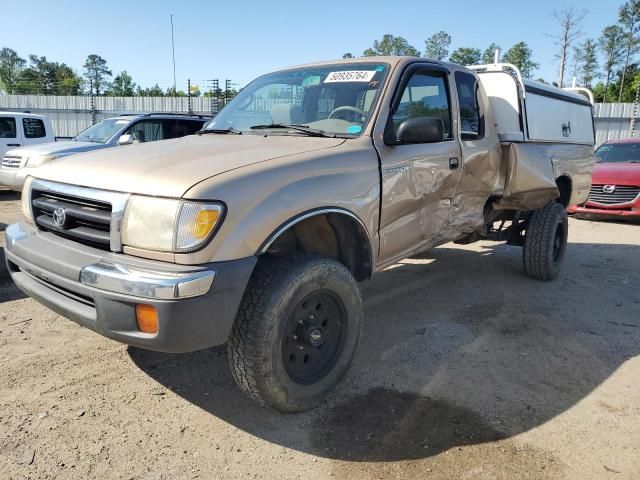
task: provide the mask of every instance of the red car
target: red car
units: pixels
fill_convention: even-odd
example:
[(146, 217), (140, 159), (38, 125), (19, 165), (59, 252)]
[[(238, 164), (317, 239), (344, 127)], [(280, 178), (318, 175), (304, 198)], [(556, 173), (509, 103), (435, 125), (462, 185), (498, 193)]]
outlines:
[(640, 139), (609, 140), (598, 148), (595, 153), (597, 160), (593, 174), (592, 185), (586, 204), (569, 208), (568, 213), (594, 218), (623, 219), (633, 219), (640, 220)]

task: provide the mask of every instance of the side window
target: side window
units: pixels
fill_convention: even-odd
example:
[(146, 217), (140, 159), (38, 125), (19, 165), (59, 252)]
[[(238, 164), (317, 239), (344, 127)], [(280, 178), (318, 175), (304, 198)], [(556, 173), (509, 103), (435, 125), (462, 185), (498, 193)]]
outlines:
[(455, 74), (455, 78), (459, 102), (461, 127), (460, 127), (462, 139), (470, 140), (475, 139), (481, 139), (484, 135), (484, 118), (481, 113), (480, 105), (479, 90), (476, 77), (468, 73), (458, 71)]
[(172, 119), (170, 120), (164, 120), (164, 139), (172, 139), (194, 134), (201, 129), (204, 124), (204, 122), (192, 120)]
[(163, 123), (163, 120), (142, 120), (144, 121), (137, 122), (126, 130), (123, 134), (128, 134), (132, 135), (134, 143), (141, 143), (165, 139), (165, 131)]
[(11, 117), (0, 117), (0, 138), (17, 138), (16, 123), (15, 118)]
[(449, 98), (444, 75), (436, 72), (423, 72), (419, 71), (412, 76), (404, 89), (399, 105), (392, 118), (394, 131), (394, 137), (399, 125), (406, 119), (418, 117), (434, 117), (442, 120), (444, 127), (444, 140), (452, 139), (451, 128), (451, 115)]
[(25, 138), (41, 138), (46, 136), (46, 133), (44, 123), (41, 119), (31, 118), (23, 118), (23, 125)]

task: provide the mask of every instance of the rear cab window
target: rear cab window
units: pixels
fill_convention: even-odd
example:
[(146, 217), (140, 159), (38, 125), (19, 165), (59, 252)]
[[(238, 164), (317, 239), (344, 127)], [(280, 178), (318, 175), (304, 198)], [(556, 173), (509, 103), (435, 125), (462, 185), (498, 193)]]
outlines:
[(45, 128), (44, 123), (41, 119), (33, 118), (23, 118), (23, 124), (24, 134), (25, 138), (42, 138), (46, 136), (46, 132)]
[(477, 140), (484, 137), (484, 115), (482, 115), (478, 81), (474, 75), (465, 72), (457, 71), (455, 74), (455, 81), (458, 95), (460, 119), (460, 132), (462, 140)]
[(16, 121), (14, 117), (0, 117), (0, 138), (10, 138), (12, 139), (17, 138)]

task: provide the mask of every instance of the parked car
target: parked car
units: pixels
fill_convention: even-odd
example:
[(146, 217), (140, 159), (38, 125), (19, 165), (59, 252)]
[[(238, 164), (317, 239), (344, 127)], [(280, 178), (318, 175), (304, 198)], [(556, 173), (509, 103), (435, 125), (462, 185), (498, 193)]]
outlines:
[(69, 141), (50, 143), (13, 149), (6, 152), (2, 160), (0, 171), (0, 184), (18, 191), (22, 190), (25, 178), (32, 173), (34, 169), (51, 160), (83, 152), (125, 145), (171, 139), (193, 134), (200, 130), (212, 117), (199, 115), (152, 113), (148, 114), (124, 115), (103, 120), (89, 127)]
[(613, 140), (609, 141), (600, 146), (596, 152), (597, 162), (593, 174), (593, 183), (587, 201), (583, 205), (570, 207), (569, 213), (584, 217), (596, 219), (619, 219), (640, 220), (640, 139), (633, 139)]
[(523, 79), (516, 66), (499, 64), (469, 68), (415, 57), (366, 57), (296, 67), (262, 76), (243, 89), (200, 133), (177, 140), (78, 155), (45, 165), (27, 179), (22, 197), (23, 221), (6, 228), (6, 260), (12, 279), (24, 292), (73, 321), (113, 339), (143, 348), (169, 352), (187, 352), (227, 343), (229, 366), (238, 385), (259, 404), (283, 411), (301, 411), (320, 403), (346, 373), (359, 341), (364, 314), (358, 283), (403, 259), (447, 242), (500, 241), (523, 248), (524, 273), (538, 280), (552, 280), (558, 275), (567, 245), (568, 225), (566, 206), (585, 202), (591, 182), (594, 138), (592, 104), (579, 94)]
[(51, 142), (55, 140), (54, 134), (50, 120), (45, 116), (28, 113), (8, 112), (4, 112), (0, 111), (0, 158), (2, 158), (7, 151), (17, 147), (28, 146)]

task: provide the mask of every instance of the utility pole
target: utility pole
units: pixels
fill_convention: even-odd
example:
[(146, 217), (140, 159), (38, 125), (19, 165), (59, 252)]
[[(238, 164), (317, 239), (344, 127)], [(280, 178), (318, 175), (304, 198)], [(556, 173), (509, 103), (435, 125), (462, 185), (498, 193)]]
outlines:
[(210, 79), (204, 81), (210, 83), (210, 110), (211, 114), (216, 114), (220, 111), (219, 104), (219, 79)]
[(90, 79), (90, 92), (91, 100), (90, 98), (91, 116), (91, 120), (93, 126), (96, 122), (96, 120), (95, 101), (93, 83), (93, 79)]
[(188, 111), (190, 114), (193, 113), (192, 107), (191, 90), (191, 82), (189, 77), (188, 82)]
[(640, 83), (636, 90), (634, 102), (633, 112), (633, 116), (631, 120), (630, 125), (629, 138), (635, 138), (636, 120), (637, 120), (640, 108), (639, 101), (640, 103)]
[(231, 92), (230, 93), (231, 87), (231, 80), (229, 79), (225, 79), (225, 90), (224, 94), (225, 102), (225, 106), (229, 103), (230, 97), (229, 99)]
[(175, 54), (174, 36), (173, 17), (171, 13), (170, 17), (171, 27), (171, 34), (172, 50), (173, 72), (173, 96), (177, 95), (176, 94), (177, 83), (176, 80)]

